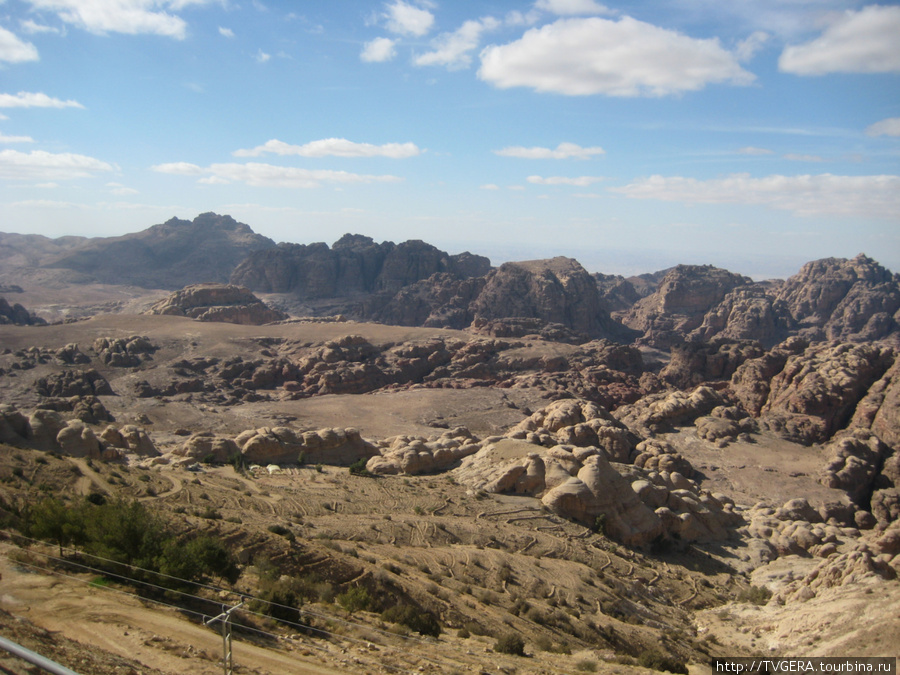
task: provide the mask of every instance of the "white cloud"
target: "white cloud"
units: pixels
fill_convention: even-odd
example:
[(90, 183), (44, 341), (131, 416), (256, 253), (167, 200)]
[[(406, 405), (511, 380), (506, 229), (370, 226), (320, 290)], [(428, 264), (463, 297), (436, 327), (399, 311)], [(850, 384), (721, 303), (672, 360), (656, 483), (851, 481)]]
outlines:
[(271, 59), (271, 54), (266, 53), (260, 48), (254, 58), (257, 62), (261, 64), (265, 63)]
[(534, 6), (537, 9), (550, 12), (559, 15), (580, 15), (582, 16), (602, 14), (607, 15), (613, 13), (610, 9), (599, 3), (594, 0), (537, 0)]
[(822, 162), (827, 161), (819, 155), (801, 154), (789, 153), (784, 155), (783, 154), (783, 159), (791, 161), (816, 162)]
[(779, 70), (800, 75), (821, 75), (829, 73), (873, 73), (900, 72), (900, 6), (888, 6), (870, 5), (857, 12), (848, 11), (832, 22), (821, 36), (805, 44), (787, 47), (779, 59)]
[(750, 84), (756, 77), (741, 68), (734, 55), (723, 48), (717, 39), (696, 39), (627, 17), (617, 21), (592, 17), (581, 19), (562, 19), (539, 28), (530, 29), (517, 41), (501, 46), (489, 46), (481, 52), (480, 78), (500, 88), (523, 86), (539, 91), (575, 95), (605, 94), (611, 96), (661, 96), (699, 90), (712, 83)]
[(104, 34), (111, 32), (127, 34), (155, 34), (184, 40), (186, 34), (186, 22), (178, 16), (168, 13), (167, 9), (178, 10), (189, 4), (205, 4), (201, 2), (184, 2), (160, 0), (27, 0), (36, 9), (53, 11), (65, 22), (93, 33)]
[(33, 143), (34, 139), (29, 136), (7, 136), (0, 132), (0, 143), (4, 143), (8, 144), (13, 143)]
[(471, 54), (479, 45), (483, 32), (497, 29), (501, 25), (500, 21), (491, 17), (485, 17), (481, 19), (465, 21), (456, 31), (439, 35), (431, 41), (432, 51), (419, 55), (414, 59), (414, 63), (421, 66), (434, 65), (444, 66), (450, 69), (456, 69), (468, 67), (472, 59)]
[(20, 25), (23, 31), (29, 34), (52, 33), (59, 34), (63, 32), (58, 28), (36, 23), (36, 22), (30, 19), (20, 21)]
[(360, 59), (365, 62), (384, 62), (389, 61), (396, 56), (395, 41), (388, 38), (380, 37), (365, 43), (364, 47), (360, 55)]
[(740, 62), (746, 62), (752, 59), (770, 38), (768, 33), (761, 31), (756, 31), (747, 38), (739, 43), (735, 50), (735, 55)]
[(397, 182), (403, 178), (390, 175), (368, 175), (329, 170), (314, 170), (257, 163), (240, 164), (234, 163), (214, 164), (206, 168), (187, 163), (170, 163), (151, 167), (152, 170), (162, 173), (181, 175), (202, 175), (201, 183), (216, 183), (241, 182), (254, 187), (315, 188), (325, 183), (351, 184), (356, 183)]
[(2, 150), (0, 154), (0, 178), (24, 180), (40, 180), (44, 181), (67, 180), (92, 176), (98, 172), (112, 171), (114, 167), (106, 162), (87, 156), (69, 153), (56, 154), (43, 151), (35, 151), (24, 153), (13, 150)]
[(870, 136), (877, 136), (884, 135), (896, 137), (900, 135), (900, 117), (896, 118), (888, 118), (875, 123), (866, 128), (865, 133)]
[(106, 183), (106, 187), (111, 188), (111, 193), (117, 195), (130, 195), (137, 194), (140, 192), (134, 188), (130, 188), (119, 183), (114, 182)]
[(774, 175), (761, 178), (752, 178), (746, 174), (735, 174), (721, 179), (699, 180), (693, 178), (654, 176), (637, 180), (626, 186), (610, 190), (632, 198), (689, 203), (762, 205), (804, 216), (824, 216), (873, 217), (897, 220), (900, 216), (900, 176), (892, 175), (857, 176), (841, 176), (829, 174), (788, 176)]
[(560, 176), (544, 177), (534, 175), (526, 177), (527, 182), (540, 185), (568, 185), (582, 187), (586, 187), (590, 185), (604, 180), (603, 177), (590, 176), (572, 177), (564, 177)]
[(385, 15), (387, 29), (396, 34), (418, 37), (424, 36), (430, 31), (434, 23), (434, 15), (426, 9), (409, 4), (401, 0), (397, 0), (386, 7), (387, 11)]
[(421, 151), (413, 142), (377, 145), (366, 143), (358, 143), (341, 138), (330, 138), (314, 141), (301, 145), (292, 145), (276, 139), (269, 140), (264, 144), (251, 149), (242, 149), (235, 151), (233, 155), (239, 157), (256, 157), (269, 153), (285, 156), (321, 157), (330, 156), (349, 158), (374, 157), (384, 157), (394, 159), (402, 159), (419, 155)]
[(574, 143), (562, 142), (554, 149), (539, 147), (510, 146), (493, 152), (501, 156), (528, 159), (589, 159), (593, 156), (605, 154), (605, 150), (600, 146), (582, 147)]
[(234, 31), (228, 28), (219, 26), (218, 31), (223, 37), (230, 38), (236, 37)]
[(64, 101), (39, 92), (19, 92), (16, 94), (0, 94), (0, 108), (29, 108), (33, 107), (52, 108), (66, 108), (71, 107), (84, 109), (84, 106), (73, 100)]
[(758, 156), (763, 155), (769, 155), (774, 154), (773, 150), (751, 146), (747, 146), (737, 150), (738, 154), (742, 154)]
[(39, 55), (37, 49), (33, 44), (23, 41), (14, 34), (0, 26), (0, 62), (17, 63), (39, 60)]
[(498, 185), (489, 183), (490, 184), (484, 184), (480, 186), (480, 189), (485, 190), (493, 191), (498, 190), (500, 189)]

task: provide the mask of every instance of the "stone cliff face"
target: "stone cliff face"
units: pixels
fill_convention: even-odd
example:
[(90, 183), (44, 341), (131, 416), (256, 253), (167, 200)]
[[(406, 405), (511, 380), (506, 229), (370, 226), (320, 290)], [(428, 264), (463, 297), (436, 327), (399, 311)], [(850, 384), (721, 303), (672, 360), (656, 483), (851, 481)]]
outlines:
[(252, 252), (273, 247), (275, 242), (253, 232), (249, 226), (238, 222), (229, 216), (222, 216), (212, 213), (204, 213), (189, 221), (173, 218), (166, 222), (143, 231), (118, 237), (87, 239), (63, 253), (43, 263), (43, 267), (71, 269), (83, 273), (90, 279), (101, 283), (134, 285), (150, 288), (176, 289), (192, 283), (209, 282), (226, 282), (235, 266)]
[(11, 304), (4, 298), (0, 296), (0, 324), (29, 325), (44, 324), (44, 320), (35, 316), (19, 303)]
[(484, 275), (491, 266), (486, 258), (467, 253), (452, 256), (422, 241), (409, 241), (396, 245), (391, 242), (376, 243), (369, 237), (347, 234), (329, 248), (324, 242), (307, 245), (281, 244), (275, 248), (250, 255), (233, 272), (231, 282), (258, 292), (289, 293), (300, 299), (315, 300), (375, 293), (394, 294), (404, 287), (440, 273), (448, 273), (461, 278)]

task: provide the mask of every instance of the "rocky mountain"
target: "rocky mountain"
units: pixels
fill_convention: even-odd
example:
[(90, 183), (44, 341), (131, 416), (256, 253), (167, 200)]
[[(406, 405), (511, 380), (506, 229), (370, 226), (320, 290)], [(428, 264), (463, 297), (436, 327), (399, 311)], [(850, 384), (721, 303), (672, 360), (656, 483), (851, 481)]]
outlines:
[[(85, 281), (113, 284), (133, 285), (149, 288), (175, 289), (192, 283), (209, 282), (227, 282), (232, 270), (252, 252), (275, 247), (274, 241), (253, 232), (250, 227), (227, 216), (205, 213), (190, 221), (175, 218), (142, 231), (121, 236), (64, 241), (54, 240), (59, 252), (38, 258), (35, 262), (41, 267), (67, 269), (82, 273)], [(46, 242), (46, 248), (53, 248)]]

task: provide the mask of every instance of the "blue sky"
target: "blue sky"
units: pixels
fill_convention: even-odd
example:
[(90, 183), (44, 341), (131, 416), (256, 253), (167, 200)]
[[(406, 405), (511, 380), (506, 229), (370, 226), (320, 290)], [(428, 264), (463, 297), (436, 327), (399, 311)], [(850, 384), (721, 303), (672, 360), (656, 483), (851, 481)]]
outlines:
[(416, 0), (305, 2), (262, 0), (0, 0), (0, 231), (108, 237), (208, 211), (230, 214), (277, 241), (332, 242), (348, 231), (380, 240), (424, 239), (454, 253), (470, 249), (501, 261), (569, 254), (593, 271), (632, 273), (661, 269), (677, 262), (713, 264), (758, 277), (791, 275), (807, 259), (865, 253), (900, 272), (900, 4), (831, 0), (650, 0), (601, 4), (600, 0), (460, 1)]

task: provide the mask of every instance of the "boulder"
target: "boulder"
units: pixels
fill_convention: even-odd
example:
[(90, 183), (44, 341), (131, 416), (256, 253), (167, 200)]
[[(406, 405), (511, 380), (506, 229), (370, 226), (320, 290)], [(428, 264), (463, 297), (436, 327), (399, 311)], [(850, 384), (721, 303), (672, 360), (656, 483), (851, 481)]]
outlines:
[(79, 420), (70, 420), (59, 432), (56, 438), (56, 443), (63, 454), (75, 457), (84, 457), (94, 459), (100, 459), (102, 449), (99, 441), (92, 430)]

